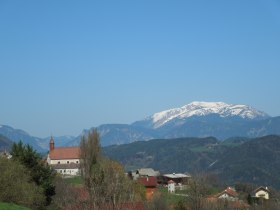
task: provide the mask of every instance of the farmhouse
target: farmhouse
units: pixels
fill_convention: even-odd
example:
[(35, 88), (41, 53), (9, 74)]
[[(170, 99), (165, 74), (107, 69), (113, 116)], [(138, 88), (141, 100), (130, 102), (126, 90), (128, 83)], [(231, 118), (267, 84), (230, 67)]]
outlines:
[(231, 187), (227, 187), (225, 190), (215, 196), (216, 198), (221, 199), (225, 199), (227, 200), (234, 201), (238, 200), (238, 195), (236, 191), (232, 188)]
[(153, 177), (146, 176), (148, 177), (139, 177), (137, 181), (145, 187), (146, 191), (146, 197), (147, 199), (151, 199), (153, 196), (156, 190), (157, 184), (157, 178), (152, 176)]
[(173, 174), (166, 174), (162, 175), (161, 179), (162, 179), (163, 184), (168, 184), (168, 181), (172, 180), (174, 182), (178, 185), (179, 184), (188, 183), (188, 182), (191, 177), (189, 174), (175, 173), (171, 173)]
[(262, 187), (262, 186), (256, 189), (251, 193), (251, 197), (256, 198), (262, 198), (268, 200), (269, 198), (269, 194), (270, 192), (268, 188), (266, 187)]
[(78, 147), (63, 147), (55, 148), (55, 145), (53, 137), (51, 137), (49, 145), (49, 153), (47, 159), (47, 163), (57, 172), (63, 175), (79, 175), (80, 171), (79, 169), (80, 161), (80, 148)]
[(9, 152), (5, 150), (4, 152), (0, 152), (0, 157), (5, 157), (3, 158), (11, 159), (12, 157), (12, 156)]

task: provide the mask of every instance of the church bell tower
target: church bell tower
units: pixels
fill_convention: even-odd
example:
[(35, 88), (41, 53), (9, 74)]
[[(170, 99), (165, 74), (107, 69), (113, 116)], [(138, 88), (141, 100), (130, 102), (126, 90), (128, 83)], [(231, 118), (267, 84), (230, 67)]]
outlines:
[(54, 140), (52, 136), (51, 137), (49, 145), (50, 149), (49, 147), (50, 151), (54, 150), (55, 146), (54, 148)]

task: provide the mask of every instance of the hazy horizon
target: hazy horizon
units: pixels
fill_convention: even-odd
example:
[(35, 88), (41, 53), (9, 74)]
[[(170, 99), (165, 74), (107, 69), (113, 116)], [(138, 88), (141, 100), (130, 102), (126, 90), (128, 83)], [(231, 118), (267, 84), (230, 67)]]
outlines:
[(247, 104), (272, 116), (280, 116), (280, 80), (280, 2), (275, 0), (241, 1), (228, 2), (222, 1), (138, 1), (109, 1), (95, 2), (87, 1), (79, 2), (70, 0), (65, 2), (51, 1), (14, 1), (0, 2), (0, 73), (1, 77), (0, 90), (1, 95), (0, 114), (0, 124), (7, 125), (23, 130), (34, 136), (42, 137), (68, 135), (79, 135), (81, 130), (109, 123), (123, 123), (128, 124), (157, 112), (185, 105), (193, 101), (220, 101), (233, 104)]

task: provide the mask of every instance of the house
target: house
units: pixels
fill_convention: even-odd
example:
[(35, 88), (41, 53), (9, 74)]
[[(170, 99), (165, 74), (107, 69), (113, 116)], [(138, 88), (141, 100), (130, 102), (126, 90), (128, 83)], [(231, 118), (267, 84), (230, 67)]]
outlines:
[(161, 180), (162, 180), (162, 184), (168, 184), (168, 181), (172, 180), (173, 181), (178, 185), (179, 184), (187, 183), (188, 181), (191, 177), (189, 174), (175, 173), (171, 173), (173, 174), (166, 174), (162, 175)]
[(262, 198), (267, 200), (269, 199), (269, 195), (270, 193), (269, 189), (266, 187), (260, 186), (262, 187), (259, 187), (252, 192), (251, 195), (252, 198)]
[(214, 204), (214, 205), (218, 204), (222, 205), (226, 205), (229, 209), (242, 210), (249, 210), (250, 208), (250, 206), (246, 203), (238, 198), (238, 194), (235, 190), (235, 189), (231, 187), (227, 187), (226, 189), (219, 193), (210, 197), (206, 198), (206, 202), (210, 203), (208, 204), (210, 205)]
[(5, 150), (4, 152), (0, 152), (0, 157), (5, 157), (3, 158), (11, 159), (12, 157), (12, 156), (9, 152)]
[(49, 145), (49, 153), (47, 157), (47, 163), (57, 172), (63, 175), (79, 175), (80, 173), (79, 167), (80, 163), (80, 148), (78, 147), (63, 147), (55, 148), (55, 145), (53, 137), (51, 137)]
[(138, 169), (133, 173), (132, 173), (134, 181), (135, 180), (136, 180), (140, 177), (157, 177), (161, 174), (160, 173), (159, 171), (155, 171), (154, 169), (150, 168), (140, 168), (142, 169)]
[(146, 197), (147, 199), (151, 199), (153, 196), (156, 190), (157, 184), (157, 178), (155, 177), (151, 177), (148, 176), (144, 177), (139, 177), (137, 181), (145, 187), (146, 191)]
[(218, 194), (213, 197), (215, 197), (219, 199), (224, 199), (232, 201), (234, 201), (238, 200), (238, 193), (235, 191), (236, 190), (230, 187), (227, 187), (225, 190)]

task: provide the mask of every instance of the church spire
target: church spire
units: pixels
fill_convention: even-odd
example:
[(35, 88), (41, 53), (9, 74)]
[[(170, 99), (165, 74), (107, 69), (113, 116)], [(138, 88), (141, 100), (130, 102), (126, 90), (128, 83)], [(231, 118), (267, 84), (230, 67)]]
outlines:
[(54, 150), (55, 146), (54, 148), (54, 141), (53, 136), (51, 136), (50, 143), (49, 142), (50, 149), (49, 147), (50, 151)]

